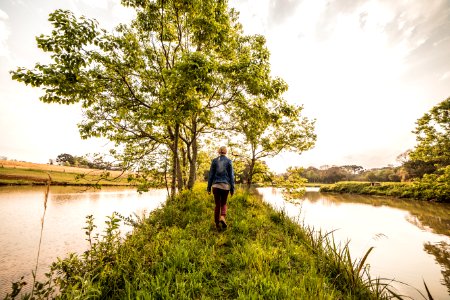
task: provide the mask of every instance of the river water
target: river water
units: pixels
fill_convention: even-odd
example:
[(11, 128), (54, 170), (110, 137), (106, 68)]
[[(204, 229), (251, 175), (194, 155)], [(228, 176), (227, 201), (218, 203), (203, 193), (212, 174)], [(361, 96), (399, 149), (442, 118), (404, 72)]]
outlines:
[[(372, 277), (395, 279), (417, 288), (424, 294), (423, 280), (425, 280), (435, 299), (450, 299), (450, 205), (367, 196), (323, 194), (316, 191), (308, 191), (298, 204), (285, 201), (280, 190), (269, 188), (259, 188), (259, 192), (265, 201), (278, 209), (283, 209), (291, 217), (304, 224), (326, 232), (334, 230), (335, 240), (344, 243), (349, 239), (351, 253), (354, 258), (362, 257), (371, 246), (375, 247), (369, 256), (370, 270)], [(51, 187), (44, 222), (38, 270), (38, 277), (42, 278), (49, 265), (59, 257), (66, 257), (69, 252), (82, 253), (88, 246), (84, 233), (86, 215), (93, 215), (97, 226), (96, 232), (101, 234), (106, 220), (115, 210), (125, 217), (135, 213), (139, 216), (148, 213), (161, 205), (166, 199), (166, 190), (154, 190), (140, 195), (134, 189), (114, 188), (107, 188), (85, 191), (81, 188), (69, 187)], [(12, 281), (17, 281), (23, 275), (29, 283), (31, 279), (31, 270), (35, 268), (41, 228), (41, 220), (44, 210), (44, 197), (45, 187), (0, 187), (0, 298), (10, 291)], [(424, 299), (411, 287), (393, 282), (398, 291), (415, 299)], [(132, 229), (122, 225), (121, 230), (124, 234)]]
[[(362, 258), (367, 250), (371, 247), (375, 247), (369, 255), (370, 272), (372, 279), (377, 277), (395, 280), (392, 284), (397, 291), (414, 299), (423, 299), (419, 292), (412, 287), (416, 288), (426, 296), (423, 280), (425, 281), (434, 299), (450, 299), (450, 205), (418, 201), (402, 200), (385, 197), (381, 197), (341, 194), (330, 194), (320, 193), (316, 190), (307, 191), (304, 197), (294, 203), (285, 201), (280, 190), (271, 188), (259, 188), (258, 191), (262, 196), (264, 200), (278, 210), (284, 210), (287, 215), (301, 223), (314, 228), (323, 232), (333, 231), (334, 239), (343, 243), (350, 241), (349, 248), (353, 258)], [(402, 284), (395, 281), (403, 282), (408, 285)]]
[[(87, 215), (93, 215), (95, 219), (94, 223), (97, 227), (95, 231), (101, 235), (108, 217), (117, 212), (126, 217), (135, 214), (141, 216), (148, 213), (161, 205), (166, 200), (166, 190), (152, 190), (141, 195), (137, 193), (135, 189), (125, 188), (104, 188), (97, 190), (75, 187), (62, 187), (56, 186), (50, 188), (45, 215), (38, 269), (38, 279), (43, 279), (43, 274), (48, 270), (48, 266), (59, 257), (66, 257), (70, 252), (82, 253), (88, 246), (84, 232), (85, 223)], [(31, 270), (35, 268), (41, 229), (41, 221), (44, 211), (44, 203), (45, 187), (0, 187), (0, 296), (1, 300), (7, 292), (11, 292), (11, 282), (19, 280), (23, 275), (28, 284), (24, 290), (29, 290), (32, 281)], [(123, 225), (120, 230), (124, 234), (131, 230), (130, 226)]]

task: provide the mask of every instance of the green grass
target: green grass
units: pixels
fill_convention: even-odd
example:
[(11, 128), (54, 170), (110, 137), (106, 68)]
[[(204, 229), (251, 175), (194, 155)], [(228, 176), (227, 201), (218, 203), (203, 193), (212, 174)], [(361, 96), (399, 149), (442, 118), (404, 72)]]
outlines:
[(59, 290), (61, 299), (86, 298), (103, 299), (107, 298), (116, 299), (384, 299), (387, 286), (381, 283), (375, 284), (368, 279), (361, 279), (366, 272), (364, 260), (353, 260), (346, 245), (338, 248), (329, 235), (307, 228), (303, 228), (280, 212), (275, 211), (256, 196), (238, 192), (229, 200), (228, 229), (217, 233), (213, 221), (213, 198), (205, 192), (206, 185), (200, 184), (191, 191), (187, 191), (173, 199), (169, 199), (163, 207), (151, 213), (148, 218), (132, 222), (135, 226), (134, 232), (122, 241), (118, 232), (120, 218), (114, 215), (109, 218), (107, 230), (99, 237), (95, 237), (92, 217), (87, 217), (86, 235), (92, 246), (83, 256), (72, 255), (53, 264), (48, 282), (39, 286), (33, 295), (47, 295)]
[(8, 168), (4, 167), (0, 169), (0, 185), (43, 185), (47, 183), (50, 174), (52, 185), (91, 185), (95, 184), (106, 185), (129, 185), (126, 176), (124, 175), (118, 179), (112, 180), (112, 176), (99, 175), (97, 170), (97, 175), (92, 174), (92, 170), (86, 169), (85, 173), (75, 173), (54, 171), (34, 169), (14, 168)]
[(339, 182), (335, 184), (321, 187), (320, 192), (346, 193), (383, 196), (389, 196), (401, 198), (410, 198), (420, 200), (443, 202), (450, 202), (450, 185), (448, 180), (450, 177), (450, 168), (449, 166), (447, 178), (443, 179), (435, 178), (438, 175), (428, 175), (431, 177), (409, 182), (384, 182), (373, 185), (369, 182)]
[(318, 187), (327, 186), (331, 184), (323, 183), (316, 183), (309, 182), (305, 183), (305, 186), (308, 187)]

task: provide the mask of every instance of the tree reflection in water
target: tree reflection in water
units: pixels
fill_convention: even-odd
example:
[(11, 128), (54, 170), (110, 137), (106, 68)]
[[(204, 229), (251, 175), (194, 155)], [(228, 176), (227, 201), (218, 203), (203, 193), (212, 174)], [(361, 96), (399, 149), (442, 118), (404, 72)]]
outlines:
[(326, 195), (326, 200), (338, 204), (343, 202), (348, 203), (363, 203), (377, 207), (382, 206), (386, 206), (400, 209), (408, 211), (410, 215), (407, 219), (407, 221), (423, 230), (424, 230), (438, 234), (442, 234), (450, 237), (450, 203), (439, 203), (409, 199), (402, 199), (380, 196), (374, 196), (350, 194), (345, 194), (323, 193), (306, 192), (306, 193), (304, 198), (314, 203), (315, 202), (323, 199), (322, 195)]
[[(410, 213), (405, 219), (410, 223), (414, 225), (422, 230), (439, 234), (450, 236), (450, 205), (447, 203), (438, 203), (406, 199), (349, 194), (330, 194), (326, 193), (326, 200), (337, 204), (345, 202), (348, 203), (362, 203), (374, 206), (386, 206), (406, 210)], [(424, 250), (435, 257), (436, 262), (441, 266), (441, 272), (443, 276), (442, 284), (446, 286), (450, 295), (450, 244), (444, 241), (437, 243), (432, 243), (428, 242), (424, 244)], [(305, 198), (312, 202), (323, 200), (321, 193), (310, 193), (306, 192)]]
[(450, 244), (443, 241), (435, 244), (427, 243), (424, 244), (424, 248), (426, 252), (435, 256), (436, 261), (440, 264), (442, 268), (441, 272), (443, 276), (444, 280), (443, 280), (442, 284), (446, 286), (450, 295)]

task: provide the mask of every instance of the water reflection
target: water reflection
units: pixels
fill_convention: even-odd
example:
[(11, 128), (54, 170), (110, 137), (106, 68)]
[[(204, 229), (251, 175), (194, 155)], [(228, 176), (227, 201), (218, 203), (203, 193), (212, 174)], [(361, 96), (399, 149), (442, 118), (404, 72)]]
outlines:
[(450, 296), (450, 244), (445, 242), (440, 242), (435, 244), (429, 243), (425, 243), (424, 248), (426, 252), (435, 256), (437, 261), (442, 267), (441, 272), (443, 276), (442, 284), (446, 285)]
[[(283, 200), (282, 194), (278, 190), (270, 188), (258, 189), (264, 200), (276, 208), (285, 210), (288, 215), (307, 225), (327, 231), (337, 230), (334, 233), (336, 240), (343, 242), (350, 240), (350, 250), (354, 257), (362, 257), (371, 246), (375, 247), (368, 259), (373, 277), (391, 278), (403, 282), (418, 288), (424, 293), (423, 280), (425, 280), (435, 299), (449, 299), (448, 273), (449, 249), (444, 245), (450, 245), (450, 205), (444, 204), (402, 200), (392, 198), (343, 194), (323, 194), (316, 192), (307, 192), (297, 205)], [(414, 299), (422, 298), (417, 292), (405, 285), (395, 284), (399, 292), (410, 296)]]
[(408, 211), (411, 214), (406, 216), (407, 220), (421, 229), (440, 234), (450, 236), (450, 203), (439, 203), (420, 201), (415, 201), (386, 197), (368, 196), (364, 195), (344, 194), (324, 194), (313, 192), (306, 192), (304, 199), (312, 202), (323, 201), (331, 205), (339, 205), (342, 203), (367, 204), (376, 207), (388, 206), (389, 207)]
[[(110, 216), (115, 210), (125, 217), (134, 214), (141, 215), (146, 214), (159, 206), (165, 201), (166, 195), (165, 190), (153, 190), (141, 195), (134, 190), (121, 188), (104, 188), (100, 190), (86, 190), (86, 188), (51, 186), (47, 207), (39, 263), (38, 277), (41, 278), (49, 265), (58, 257), (64, 257), (71, 252), (82, 253), (88, 246), (82, 229), (85, 225), (85, 216), (93, 214), (97, 231), (100, 235), (105, 227), (106, 216)], [(0, 187), (0, 297), (10, 290), (11, 282), (19, 279), (23, 275), (29, 282), (31, 271), (35, 267), (39, 237), (45, 187)], [(132, 228), (123, 225), (121, 229), (124, 234)]]

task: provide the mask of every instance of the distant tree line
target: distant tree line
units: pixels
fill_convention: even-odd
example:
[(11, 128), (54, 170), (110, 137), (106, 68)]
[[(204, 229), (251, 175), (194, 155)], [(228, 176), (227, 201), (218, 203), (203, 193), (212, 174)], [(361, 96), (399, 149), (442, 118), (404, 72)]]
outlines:
[(399, 155), (396, 160), (401, 164), (398, 166), (390, 166), (365, 170), (362, 166), (355, 165), (333, 166), (323, 166), (319, 168), (311, 167), (302, 170), (301, 175), (310, 182), (315, 183), (335, 183), (341, 181), (396, 182), (404, 182), (429, 183), (448, 182), (447, 186), (443, 187), (450, 189), (450, 179), (447, 174), (450, 174), (450, 98), (447, 98), (422, 116), (416, 123), (416, 129), (413, 131), (416, 135), (417, 144), (414, 149), (410, 149)]
[[(414, 149), (406, 151), (398, 156), (398, 161), (401, 162), (401, 166), (394, 168), (385, 168), (361, 173), (361, 176), (367, 175), (366, 178), (370, 181), (376, 180), (381, 181), (401, 180), (406, 183), (373, 186), (362, 183), (360, 184), (342, 182), (335, 185), (321, 188), (321, 191), (351, 193), (384, 195), (441, 202), (450, 202), (450, 98), (447, 98), (422, 116), (416, 123), (417, 125), (415, 131), (417, 143)], [(358, 179), (359, 175), (354, 178)], [(342, 171), (342, 168), (337, 170)]]
[(305, 169), (301, 172), (302, 176), (308, 180), (308, 182), (317, 183), (335, 183), (339, 181), (365, 181), (376, 182), (380, 181), (385, 182), (397, 182), (401, 181), (401, 170), (399, 167), (389, 166), (386, 167), (369, 169), (365, 170), (362, 166), (354, 165), (346, 165), (342, 166), (322, 166), (321, 168), (309, 167)]
[(51, 159), (49, 160), (49, 164), (53, 164), (55, 163), (59, 165), (65, 166), (69, 166), (86, 168), (108, 170), (121, 170), (120, 165), (115, 164), (111, 162), (105, 161), (104, 157), (99, 155), (95, 155), (91, 158), (87, 156), (79, 156), (73, 155), (66, 153), (62, 153), (57, 156), (55, 160)]

